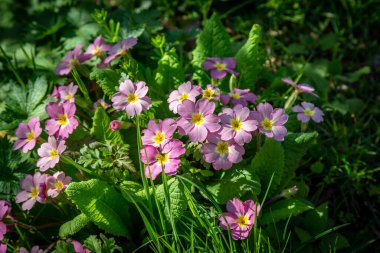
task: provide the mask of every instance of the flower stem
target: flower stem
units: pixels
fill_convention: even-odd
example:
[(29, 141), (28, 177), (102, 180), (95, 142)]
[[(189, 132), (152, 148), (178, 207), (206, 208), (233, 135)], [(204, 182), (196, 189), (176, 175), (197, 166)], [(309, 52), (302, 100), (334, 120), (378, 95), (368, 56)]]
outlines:
[(289, 97), (286, 102), (284, 107), (285, 111), (286, 111), (292, 107), (296, 100), (298, 95), (297, 91), (294, 91)]
[(307, 128), (308, 124), (308, 122), (301, 122), (301, 132), (305, 132)]
[(259, 151), (261, 147), (261, 133), (259, 133), (257, 137), (257, 151), (255, 152), (259, 152)]

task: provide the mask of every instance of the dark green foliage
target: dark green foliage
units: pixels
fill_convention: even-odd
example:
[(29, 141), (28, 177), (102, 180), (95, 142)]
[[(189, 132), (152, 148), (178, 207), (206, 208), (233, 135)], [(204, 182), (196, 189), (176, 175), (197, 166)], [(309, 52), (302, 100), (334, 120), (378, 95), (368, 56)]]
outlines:
[(32, 172), (35, 167), (28, 159), (28, 155), (23, 154), (22, 151), (13, 151), (13, 144), (8, 140), (9, 136), (5, 135), (7, 136), (0, 138), (0, 199), (13, 200), (15, 196), (20, 190), (19, 183), (24, 177), (28, 173)]

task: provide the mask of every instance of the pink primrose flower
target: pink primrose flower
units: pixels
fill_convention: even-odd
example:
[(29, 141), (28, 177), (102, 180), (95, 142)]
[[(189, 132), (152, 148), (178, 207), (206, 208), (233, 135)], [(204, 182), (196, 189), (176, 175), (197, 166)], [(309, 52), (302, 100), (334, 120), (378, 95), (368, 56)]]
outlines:
[(117, 120), (114, 120), (110, 122), (109, 127), (112, 131), (116, 131), (120, 129), (121, 125), (121, 121)]
[(106, 103), (103, 99), (99, 98), (101, 99), (99, 99), (94, 103), (93, 108), (94, 112), (96, 109), (96, 108), (101, 106), (102, 107), (105, 109), (109, 108), (110, 106), (110, 105)]
[(96, 56), (100, 58), (102, 57), (102, 53), (104, 52), (108, 52), (111, 48), (111, 46), (105, 43), (102, 37), (103, 36), (98, 36), (94, 41), (93, 43), (89, 45), (86, 51), (80, 57), (81, 62), (86, 61)]
[(288, 78), (282, 78), (281, 80), (285, 83), (290, 85), (294, 87), (297, 94), (302, 93), (306, 93), (314, 95), (314, 96), (318, 97), (318, 95), (314, 93), (314, 88), (306, 84), (296, 84), (295, 82)]
[(297, 113), (297, 119), (304, 123), (308, 122), (311, 118), (314, 122), (318, 123), (322, 122), (324, 114), (321, 109), (315, 106), (314, 104), (306, 102), (302, 102), (301, 105), (294, 106), (292, 110)]
[(257, 100), (257, 96), (248, 89), (243, 89), (234, 88), (231, 93), (225, 94), (221, 94), (220, 100), (223, 105), (227, 105), (230, 101), (234, 105), (240, 104), (246, 107), (248, 104), (248, 102), (253, 103), (255, 103)]
[(167, 101), (169, 104), (169, 109), (174, 113), (178, 113), (178, 108), (185, 100), (189, 100), (193, 102), (195, 102), (197, 96), (201, 94), (201, 89), (199, 86), (193, 85), (192, 86), (191, 82), (187, 82), (182, 84), (178, 87), (178, 90), (173, 90), (175, 91), (171, 92)]
[(219, 100), (220, 96), (220, 89), (210, 84), (208, 84), (204, 90), (203, 88), (202, 97), (203, 98), (210, 100)]
[(219, 216), (220, 226), (222, 229), (226, 230), (228, 229), (227, 222), (231, 231), (232, 238), (235, 240), (243, 240), (247, 238), (255, 222), (255, 212), (258, 217), (260, 210), (260, 203), (255, 204), (253, 200), (248, 200), (243, 203), (237, 198), (232, 198), (234, 199), (228, 201), (226, 206), (227, 210), (224, 214), (225, 218), (223, 216)]
[(147, 129), (143, 130), (142, 143), (145, 146), (163, 147), (167, 142), (171, 141), (173, 133), (174, 133), (177, 128), (176, 122), (172, 119), (168, 118), (163, 120), (158, 120), (158, 124), (153, 120), (148, 121)]
[(77, 253), (91, 253), (91, 251), (87, 249), (85, 249), (81, 243), (75, 240), (72, 240), (71, 242), (74, 248), (74, 251)]
[(144, 110), (148, 110), (152, 103), (151, 99), (146, 95), (148, 91), (148, 87), (147, 87), (145, 82), (139, 81), (134, 84), (131, 80), (128, 79), (122, 82), (119, 87), (119, 91), (113, 95), (112, 100), (113, 104), (111, 105), (117, 110), (125, 110), (127, 114), (131, 117), (138, 115)]
[(29, 120), (27, 124), (21, 122), (18, 127), (15, 131), (15, 134), (18, 139), (15, 143), (13, 149), (17, 150), (23, 147), (22, 152), (26, 153), (34, 148), (36, 144), (36, 141), (40, 135), (42, 131), (42, 129), (40, 126), (40, 121), (39, 117), (34, 117)]
[(54, 136), (50, 136), (47, 143), (42, 144), (41, 146), (37, 151), (40, 158), (37, 162), (37, 166), (39, 167), (41, 171), (45, 171), (50, 168), (52, 168), (59, 162), (60, 156), (66, 148), (65, 141), (57, 141)]
[(31, 175), (27, 175), (21, 182), (21, 187), (23, 191), (19, 192), (16, 196), (16, 203), (19, 203), (24, 202), (22, 205), (22, 209), (25, 210), (30, 210), (35, 204), (37, 202), (44, 204), (46, 201), (46, 182), (47, 174), (42, 174), (38, 172), (36, 172), (33, 176)]
[(2, 200), (0, 200), (0, 240), (1, 242), (4, 238), (4, 236), (7, 232), (8, 231), (7, 226), (3, 221), (4, 218), (8, 217), (11, 209), (11, 205), (8, 201)]
[(135, 45), (137, 44), (137, 39), (135, 38), (127, 38), (111, 47), (108, 52), (109, 56), (104, 59), (104, 64), (108, 64), (113, 60), (119, 56), (126, 56), (126, 52)]
[(253, 111), (253, 118), (258, 121), (258, 128), (261, 133), (265, 134), (265, 136), (269, 138), (273, 138), (277, 141), (284, 141), (284, 138), (287, 134), (287, 129), (283, 126), (288, 120), (288, 116), (283, 109), (277, 108), (273, 110), (272, 104), (267, 103), (260, 103), (257, 107), (255, 111)]
[(78, 87), (79, 86), (75, 85), (71, 82), (68, 86), (63, 86), (59, 87), (59, 91), (58, 89), (59, 94), (59, 98), (61, 101), (61, 103), (68, 101), (68, 102), (73, 103), (75, 102), (75, 97), (74, 95), (76, 94)]
[(157, 178), (157, 176), (161, 173), (163, 168), (166, 175), (172, 175), (176, 174), (181, 162), (180, 161), (179, 157), (185, 153), (185, 149), (182, 142), (179, 140), (175, 139), (169, 142), (168, 141), (165, 145), (164, 144), (162, 150), (152, 146), (147, 146), (142, 148), (140, 152), (141, 160), (147, 165), (145, 168), (145, 174), (148, 179), (151, 175), (153, 180)]
[(201, 99), (195, 103), (189, 100), (186, 100), (179, 106), (178, 111), (181, 117), (177, 120), (177, 124), (179, 131), (180, 135), (189, 135), (190, 140), (193, 142), (201, 142), (205, 141), (209, 133), (214, 133), (220, 130), (221, 126), (219, 124), (219, 118), (215, 115), (213, 113), (215, 109), (215, 104), (206, 99)]
[(67, 176), (66, 177), (64, 172), (56, 172), (53, 176), (49, 176), (46, 181), (47, 183), (47, 196), (49, 196), (52, 198), (56, 198), (62, 190), (66, 189), (69, 184), (70, 184), (72, 180), (71, 177)]
[(40, 246), (35, 245), (37, 246), (33, 246), (31, 250), (29, 252), (26, 248), (22, 247), (20, 248), (19, 253), (43, 253), (43, 250), (38, 247)]
[(81, 54), (82, 48), (83, 46), (79, 44), (79, 45), (76, 46), (74, 50), (68, 52), (67, 54), (61, 63), (57, 66), (56, 70), (56, 74), (59, 75), (68, 75), (75, 66), (75, 65), (79, 63), (79, 58)]
[(210, 70), (211, 72), (211, 77), (214, 79), (221, 79), (225, 77), (227, 73), (230, 73), (236, 76), (239, 74), (235, 71), (236, 65), (236, 61), (235, 59), (230, 57), (224, 58), (208, 57), (210, 58), (207, 58), (202, 67), (206, 70)]
[(235, 105), (233, 109), (229, 108), (224, 108), (222, 112), (219, 115), (220, 120), (221, 118), (222, 129), (220, 133), (222, 141), (225, 141), (233, 139), (237, 144), (241, 146), (245, 143), (249, 143), (252, 138), (252, 132), (256, 130), (258, 123), (253, 117), (253, 113), (246, 107), (244, 107), (240, 104)]
[(51, 102), (46, 107), (46, 111), (50, 118), (46, 121), (45, 126), (48, 132), (49, 136), (55, 135), (61, 139), (65, 139), (75, 130), (78, 125), (78, 121), (74, 118), (75, 110), (76, 112), (76, 107), (74, 103), (66, 102), (62, 104)]

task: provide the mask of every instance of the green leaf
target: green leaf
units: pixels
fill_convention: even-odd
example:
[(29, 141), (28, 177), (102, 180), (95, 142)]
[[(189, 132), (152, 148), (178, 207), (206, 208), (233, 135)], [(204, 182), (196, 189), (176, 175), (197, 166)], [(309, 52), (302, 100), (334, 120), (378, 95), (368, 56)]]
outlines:
[(28, 85), (28, 95), (27, 100), (28, 110), (30, 111), (36, 108), (36, 107), (41, 101), (44, 97), (47, 91), (48, 87), (48, 85), (45, 77), (38, 77), (35, 82), (29, 82)]
[(269, 183), (273, 173), (274, 175), (272, 183), (269, 191), (269, 195), (273, 195), (277, 191), (281, 181), (283, 175), (284, 169), (284, 150), (279, 142), (272, 139), (267, 138), (264, 144), (259, 151), (252, 160), (251, 165), (252, 174), (255, 174), (259, 176), (261, 184), (261, 188), (264, 193), (269, 186)]
[(105, 182), (95, 179), (90, 179), (92, 180), (71, 183), (66, 190), (67, 195), (78, 208), (83, 213), (88, 217), (100, 228), (108, 232), (118, 236), (124, 236), (130, 238), (130, 234), (127, 225), (130, 222), (129, 217), (129, 207), (127, 203), (119, 192)]
[[(146, 200), (146, 195), (142, 185), (136, 182), (125, 180), (127, 181), (123, 181), (120, 185), (120, 191), (124, 198), (130, 202), (137, 201), (137, 202), (141, 202)], [(133, 200), (132, 199), (130, 198), (133, 198)]]
[(91, 135), (95, 136), (98, 140), (103, 141), (107, 141), (118, 142), (122, 143), (122, 141), (121, 136), (119, 131), (112, 131), (109, 126), (110, 122), (110, 119), (108, 115), (103, 107), (98, 107), (93, 118), (93, 125), (90, 131)]
[(201, 68), (204, 62), (207, 57), (225, 57), (232, 56), (232, 50), (229, 36), (224, 27), (220, 19), (217, 15), (213, 15), (209, 20), (205, 21), (203, 30), (197, 37), (195, 50), (192, 52), (193, 56), (192, 63), (195, 67)]
[(281, 181), (281, 186), (285, 187), (287, 183), (295, 177), (295, 172), (298, 167), (300, 162), (302, 158), (306, 153), (309, 148), (314, 144), (318, 136), (318, 132), (310, 132), (308, 133), (290, 133), (286, 136), (285, 140), (282, 145), (284, 150), (285, 159), (285, 163), (284, 176)]
[(86, 216), (86, 215), (82, 213), (75, 217), (74, 219), (62, 224), (59, 230), (59, 236), (62, 237), (67, 237), (75, 234), (85, 227), (91, 220), (91, 219)]
[[(170, 201), (170, 211), (172, 216), (174, 220), (176, 220), (181, 217), (183, 213), (187, 206), (186, 196), (185, 198), (183, 184), (175, 177), (168, 180), (168, 190)], [(159, 203), (164, 207), (165, 207), (164, 185), (163, 184), (159, 186), (158, 185), (156, 192)], [(165, 213), (167, 218), (169, 219), (169, 215), (168, 210), (169, 209), (165, 208)]]
[(261, 71), (262, 65), (260, 57), (259, 45), (260, 39), (261, 27), (255, 23), (252, 28), (250, 32), (248, 40), (236, 54), (237, 70), (239, 74), (239, 79), (240, 87), (244, 88), (248, 88), (252, 89), (257, 81), (259, 72)]
[(117, 92), (117, 88), (119, 85), (119, 81), (121, 76), (120, 73), (114, 70), (110, 69), (102, 69), (96, 68), (95, 70), (90, 73), (90, 79), (92, 80), (96, 80), (97, 84), (101, 87), (104, 93), (110, 98)]
[(158, 91), (165, 95), (177, 85), (185, 81), (185, 76), (184, 71), (179, 61), (176, 53), (174, 47), (169, 51), (164, 53), (162, 57), (158, 62), (158, 66), (155, 78), (156, 82), (158, 86)]
[(264, 225), (267, 224), (275, 223), (281, 220), (296, 216), (306, 211), (314, 208), (312, 203), (306, 200), (300, 199), (285, 199), (274, 203), (269, 206), (261, 211), (260, 223)]
[(240, 168), (238, 169), (233, 169), (226, 171), (220, 172), (216, 172), (217, 176), (214, 180), (207, 184), (207, 189), (219, 204), (225, 204), (226, 202), (234, 197), (240, 198), (242, 196), (247, 192), (252, 192), (257, 195), (260, 193), (261, 187), (260, 181), (258, 177), (245, 169)]
[(305, 218), (303, 222), (304, 227), (314, 236), (316, 236), (321, 233), (325, 231), (328, 227), (328, 207), (327, 203), (325, 203), (314, 209), (307, 212), (305, 216)]

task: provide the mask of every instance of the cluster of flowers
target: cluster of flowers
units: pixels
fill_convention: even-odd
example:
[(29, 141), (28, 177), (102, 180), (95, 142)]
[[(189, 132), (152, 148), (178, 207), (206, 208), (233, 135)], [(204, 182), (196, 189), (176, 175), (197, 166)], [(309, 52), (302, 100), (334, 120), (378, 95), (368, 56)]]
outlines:
[(83, 45), (77, 45), (74, 50), (68, 52), (66, 56), (61, 63), (57, 66), (56, 71), (56, 75), (68, 75), (77, 64), (82, 63), (89, 60), (94, 57), (100, 58), (100, 63), (96, 65), (99, 68), (104, 68), (110, 65), (113, 60), (120, 56), (127, 57), (127, 50), (133, 47), (137, 42), (137, 38), (128, 38), (118, 43), (113, 46), (106, 44), (101, 36), (98, 36), (93, 43), (89, 45), (86, 51), (83, 54), (82, 51)]
[[(78, 87), (71, 83), (67, 86), (54, 87), (51, 97), (57, 100), (57, 102), (50, 102), (46, 107), (46, 111), (49, 117), (44, 124), (49, 137), (47, 142), (41, 145), (37, 152), (40, 157), (36, 164), (42, 172), (54, 167), (59, 162), (60, 156), (66, 149), (65, 141), (78, 125), (78, 121), (74, 116), (76, 110), (75, 101), (75, 97)], [(47, 197), (56, 198), (61, 191), (66, 188), (71, 181), (70, 177), (65, 176), (64, 172), (56, 172), (53, 176), (37, 172), (33, 175), (27, 175), (21, 182), (21, 187), (23, 191), (17, 194), (16, 199), (16, 203), (20, 203), (24, 202), (22, 206), (22, 210), (29, 210), (34, 206), (36, 202), (42, 203), (46, 202)], [(19, 138), (14, 145), (14, 150), (21, 149), (25, 153), (34, 148), (38, 139), (43, 141), (40, 137), (42, 130), (40, 126), (40, 119), (37, 117), (32, 117), (27, 124), (21, 122), (14, 134)]]

